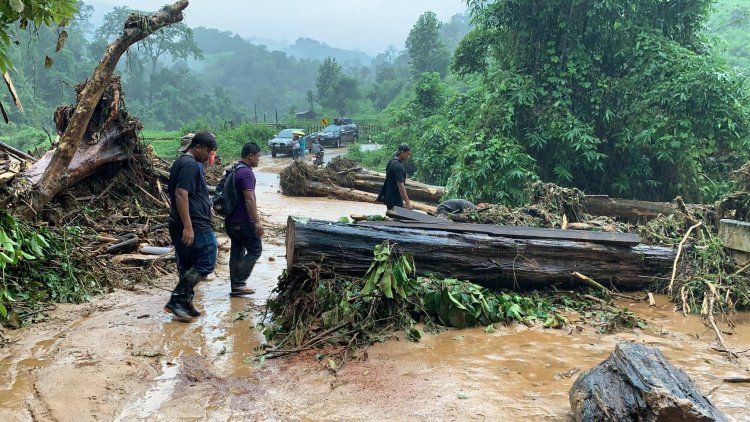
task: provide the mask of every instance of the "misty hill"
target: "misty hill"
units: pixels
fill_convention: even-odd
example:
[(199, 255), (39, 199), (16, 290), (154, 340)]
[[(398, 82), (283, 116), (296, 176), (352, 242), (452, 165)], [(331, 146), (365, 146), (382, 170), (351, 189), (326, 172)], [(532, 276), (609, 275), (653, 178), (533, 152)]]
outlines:
[(348, 50), (332, 47), (327, 44), (308, 38), (298, 38), (294, 44), (288, 48), (286, 52), (291, 56), (303, 59), (323, 60), (327, 57), (332, 57), (342, 64), (356, 64), (368, 66), (373, 58), (362, 52)]

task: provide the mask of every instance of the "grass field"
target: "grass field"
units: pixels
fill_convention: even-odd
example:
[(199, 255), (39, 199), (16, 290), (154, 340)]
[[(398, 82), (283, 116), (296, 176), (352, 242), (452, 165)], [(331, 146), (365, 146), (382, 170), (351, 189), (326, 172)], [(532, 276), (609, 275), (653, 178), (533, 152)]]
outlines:
[(180, 144), (180, 135), (178, 131), (169, 131), (143, 130), (142, 135), (145, 143), (152, 146), (157, 156), (164, 158), (174, 158), (177, 150)]

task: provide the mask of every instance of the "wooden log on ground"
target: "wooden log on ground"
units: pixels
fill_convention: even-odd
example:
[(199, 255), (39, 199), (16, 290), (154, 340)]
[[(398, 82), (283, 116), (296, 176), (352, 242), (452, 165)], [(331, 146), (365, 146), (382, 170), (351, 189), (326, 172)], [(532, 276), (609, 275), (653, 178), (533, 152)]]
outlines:
[(492, 224), (471, 224), (455, 223), (447, 221), (437, 222), (426, 222), (412, 221), (408, 222), (380, 221), (367, 221), (359, 224), (367, 225), (408, 228), (427, 230), (437, 230), (460, 233), (484, 234), (514, 238), (538, 239), (543, 240), (567, 240), (626, 246), (637, 246), (640, 242), (639, 234), (629, 233), (600, 232), (567, 230), (548, 228), (505, 226)]
[[(377, 194), (361, 191), (354, 189), (330, 185), (319, 182), (307, 181), (306, 186), (308, 194), (315, 196), (330, 196), (346, 200), (371, 203), (377, 203)], [(436, 207), (411, 201), (413, 208), (422, 211), (430, 213), (436, 213)]]
[(401, 250), (413, 252), (418, 274), (433, 273), (437, 276), (464, 279), (492, 288), (536, 288), (558, 283), (568, 286), (583, 284), (571, 274), (578, 271), (606, 286), (613, 286), (620, 290), (639, 289), (652, 283), (655, 277), (669, 273), (675, 256), (675, 249), (640, 245), (634, 247), (602, 244), (579, 241), (538, 239), (518, 239), (481, 233), (454, 233), (446, 231), (356, 224), (345, 224), (313, 220), (306, 221), (289, 218), (287, 225), (286, 243), (288, 268), (298, 265), (318, 265), (325, 271), (360, 277), (365, 274), (373, 258), (373, 248), (385, 240), (397, 242)]
[[(678, 211), (676, 204), (665, 202), (659, 202), (643, 201), (614, 198), (598, 195), (585, 196), (584, 206), (587, 213), (592, 215), (603, 216), (609, 216), (624, 221), (636, 222), (653, 219), (660, 215), (671, 215)], [(699, 206), (697, 205), (688, 205), (688, 209)]]
[(620, 343), (606, 360), (580, 375), (569, 392), (569, 399), (576, 421), (724, 421), (728, 420), (698, 389), (685, 373), (671, 364), (657, 348), (633, 343)]
[[(434, 186), (407, 179), (405, 185), (410, 200), (424, 202), (432, 204), (438, 204), (445, 193), (445, 188), (440, 186)], [(345, 186), (368, 192), (378, 194), (383, 186), (385, 179), (385, 174), (366, 170), (351, 173), (350, 176), (354, 178), (350, 186)]]
[(132, 238), (128, 239), (113, 245), (109, 246), (106, 250), (107, 253), (116, 253), (125, 251), (129, 251), (128, 252), (137, 250), (139, 245), (139, 240), (136, 236)]

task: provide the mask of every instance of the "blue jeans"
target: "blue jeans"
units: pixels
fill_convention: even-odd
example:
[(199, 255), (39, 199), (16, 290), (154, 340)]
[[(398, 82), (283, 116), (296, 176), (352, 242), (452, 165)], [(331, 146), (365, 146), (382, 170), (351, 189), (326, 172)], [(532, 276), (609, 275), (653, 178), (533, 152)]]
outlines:
[(260, 257), (262, 253), (262, 242), (255, 232), (255, 224), (251, 222), (249, 223), (233, 223), (225, 222), (227, 233), (231, 240), (231, 244), (229, 264), (231, 288), (234, 289), (245, 287), (257, 261)]
[(170, 236), (175, 249), (178, 271), (181, 277), (191, 268), (200, 275), (206, 276), (214, 271), (217, 255), (217, 242), (214, 233), (210, 230), (194, 233), (194, 240), (192, 245), (188, 246), (181, 241), (183, 226), (180, 224), (170, 222), (169, 227)]

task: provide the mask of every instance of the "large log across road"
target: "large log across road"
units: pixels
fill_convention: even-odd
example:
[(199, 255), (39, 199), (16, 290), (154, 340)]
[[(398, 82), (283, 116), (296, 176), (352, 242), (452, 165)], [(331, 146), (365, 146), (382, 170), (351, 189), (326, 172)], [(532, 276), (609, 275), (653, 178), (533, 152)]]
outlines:
[(430, 222), (412, 221), (408, 222), (386, 221), (364, 221), (358, 224), (374, 226), (409, 228), (427, 230), (439, 230), (458, 233), (465, 233), (484, 234), (514, 238), (519, 238), (549, 240), (567, 240), (626, 246), (637, 246), (640, 242), (639, 234), (631, 233), (599, 232), (530, 227), (505, 226), (492, 224), (477, 224), (455, 223), (449, 221), (437, 222)]
[(454, 233), (445, 231), (369, 225), (356, 225), (314, 220), (302, 220), (289, 217), (287, 225), (286, 245), (288, 266), (290, 270), (297, 265), (319, 265), (323, 270), (345, 275), (360, 277), (365, 274), (371, 263), (375, 246), (385, 240), (396, 242), (401, 250), (413, 252), (418, 274), (423, 275), (432, 273), (440, 277), (453, 277), (470, 281), (492, 288), (536, 288), (558, 283), (568, 286), (580, 283), (571, 273), (579, 272), (605, 285), (611, 285), (622, 290), (643, 288), (653, 282), (655, 277), (669, 273), (675, 254), (675, 249), (641, 245), (636, 246), (608, 245), (582, 241), (539, 239), (517, 239), (483, 233)]

